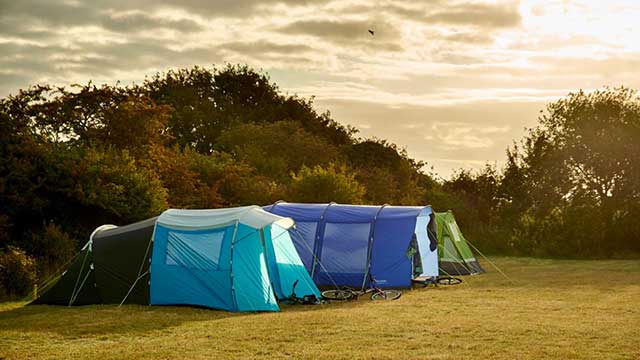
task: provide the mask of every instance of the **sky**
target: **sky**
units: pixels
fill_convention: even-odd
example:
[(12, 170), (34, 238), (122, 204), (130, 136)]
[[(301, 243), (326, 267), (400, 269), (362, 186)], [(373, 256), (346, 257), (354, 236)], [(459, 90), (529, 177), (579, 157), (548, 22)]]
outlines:
[(640, 0), (587, 1), (555, 0), (490, 1), (398, 0), (97, 0), (0, 0), (0, 96), (5, 97), (31, 85), (41, 83), (64, 85), (76, 83), (139, 83), (148, 75), (174, 68), (242, 63), (267, 72), (284, 93), (313, 97), (318, 112), (330, 111), (335, 121), (358, 128), (361, 136), (388, 139), (406, 149), (411, 157), (425, 161), (440, 176), (447, 177), (460, 168), (480, 168), (486, 163), (502, 166), (506, 148), (524, 136), (526, 128), (533, 127), (545, 105), (571, 92), (613, 86), (640, 87), (640, 42), (634, 28), (640, 16)]

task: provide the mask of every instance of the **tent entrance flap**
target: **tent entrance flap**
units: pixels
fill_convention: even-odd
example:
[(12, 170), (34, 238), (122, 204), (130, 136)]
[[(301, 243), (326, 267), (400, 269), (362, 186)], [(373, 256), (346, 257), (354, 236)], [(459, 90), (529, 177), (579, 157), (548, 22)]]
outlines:
[(437, 240), (429, 227), (432, 223), (432, 219), (433, 217), (431, 209), (425, 209), (417, 219), (416, 224), (415, 231), (418, 247), (418, 251), (420, 258), (420, 263), (421, 267), (419, 272), (415, 273), (420, 277), (431, 277), (439, 275), (438, 266), (438, 251)]
[(162, 225), (156, 225), (153, 246), (153, 256), (151, 264), (151, 279), (150, 304), (177, 305), (188, 304), (228, 310), (235, 310), (231, 297), (231, 268), (230, 249), (234, 227), (230, 226), (220, 228), (200, 230), (193, 230), (177, 229)]

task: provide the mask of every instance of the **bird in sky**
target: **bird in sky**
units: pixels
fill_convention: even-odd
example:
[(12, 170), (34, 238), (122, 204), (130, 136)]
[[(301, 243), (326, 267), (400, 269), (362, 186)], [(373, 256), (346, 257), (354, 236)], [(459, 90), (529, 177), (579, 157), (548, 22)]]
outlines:
[(374, 35), (374, 31), (370, 29), (367, 31), (373, 36)]

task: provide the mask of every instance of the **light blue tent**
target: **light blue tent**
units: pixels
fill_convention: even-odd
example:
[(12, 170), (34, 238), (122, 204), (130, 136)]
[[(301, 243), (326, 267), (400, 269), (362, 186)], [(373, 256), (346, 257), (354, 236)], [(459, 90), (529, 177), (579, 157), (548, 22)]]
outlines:
[(433, 211), (429, 206), (374, 206), (331, 204), (308, 204), (279, 202), (264, 208), (269, 212), (294, 219), (296, 223), (295, 228), (290, 231), (295, 245), (304, 264), (317, 285), (341, 285), (357, 287), (368, 286), (370, 273), (380, 287), (410, 287), (414, 278), (422, 276), (438, 276), (437, 240), (435, 233), (435, 223)]
[(295, 248), (288, 231), (294, 224), (293, 220), (269, 213), (256, 206), (209, 210), (167, 210), (157, 218), (153, 236), (153, 248), (150, 270), (150, 303), (161, 305), (195, 305), (232, 311), (279, 311), (278, 300), (287, 299), (293, 292), (295, 283), (295, 296), (314, 295), (319, 298), (320, 293), (307, 272)]

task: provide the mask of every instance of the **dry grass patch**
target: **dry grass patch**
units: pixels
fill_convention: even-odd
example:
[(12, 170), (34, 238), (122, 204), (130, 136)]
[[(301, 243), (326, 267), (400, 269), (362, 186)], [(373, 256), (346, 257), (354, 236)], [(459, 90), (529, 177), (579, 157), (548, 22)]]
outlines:
[(465, 282), (458, 286), (405, 291), (399, 300), (391, 302), (373, 302), (366, 300), (317, 306), (284, 306), (281, 313), (236, 314), (188, 307), (114, 306), (59, 307), (47, 306), (25, 306), (19, 303), (0, 304), (0, 356), (9, 359), (112, 359), (135, 358), (143, 359), (276, 358), (346, 358), (351, 359), (394, 358), (469, 359), (636, 359), (640, 358), (640, 260), (604, 261), (578, 261), (499, 258), (495, 261), (514, 281), (509, 282), (485, 265), (491, 271), (485, 275), (464, 278)]

